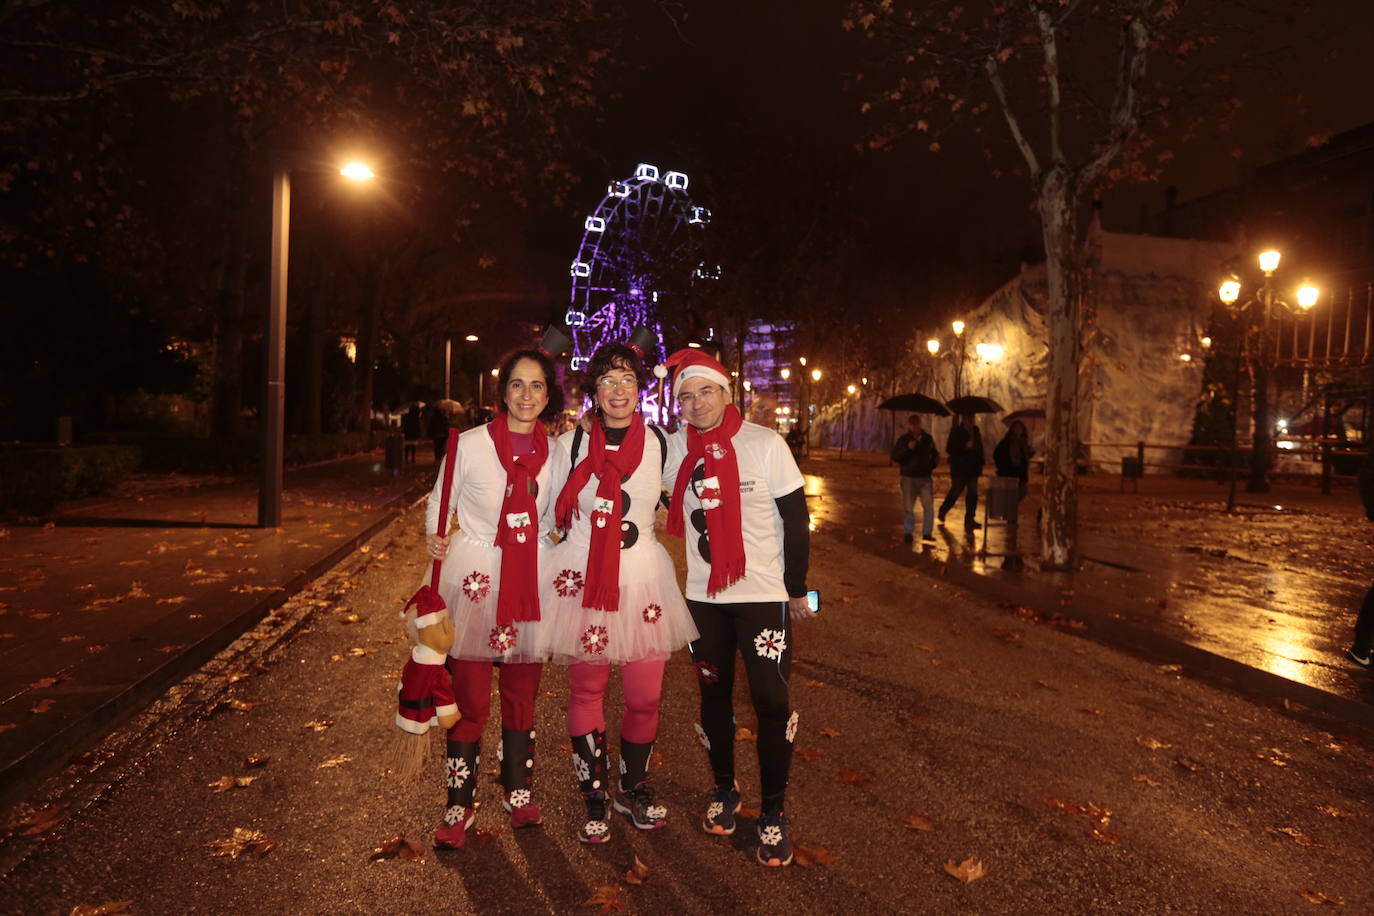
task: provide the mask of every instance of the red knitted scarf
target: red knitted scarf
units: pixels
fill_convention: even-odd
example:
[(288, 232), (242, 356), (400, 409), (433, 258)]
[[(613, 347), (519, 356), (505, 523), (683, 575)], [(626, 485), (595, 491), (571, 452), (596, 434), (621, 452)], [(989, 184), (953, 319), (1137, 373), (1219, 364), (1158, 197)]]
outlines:
[(742, 533), (739, 471), (733, 438), (742, 426), (742, 418), (734, 405), (728, 405), (720, 426), (704, 433), (689, 425), (687, 433), (687, 452), (676, 478), (667, 528), (669, 535), (684, 536), (686, 510), (683, 500), (688, 482), (698, 461), (703, 460), (705, 476), (698, 494), (705, 512), (711, 559), (707, 593), (713, 596), (743, 578), (747, 569)]
[(488, 427), (499, 460), (506, 473), (505, 493), (495, 541), (502, 551), (497, 609), (497, 623), (502, 626), (525, 620), (540, 620), (538, 585), (538, 538), (539, 526), (536, 478), (548, 455), (548, 438), (537, 424), (532, 436), (534, 453), (516, 458), (513, 454), (506, 414), (499, 412)]

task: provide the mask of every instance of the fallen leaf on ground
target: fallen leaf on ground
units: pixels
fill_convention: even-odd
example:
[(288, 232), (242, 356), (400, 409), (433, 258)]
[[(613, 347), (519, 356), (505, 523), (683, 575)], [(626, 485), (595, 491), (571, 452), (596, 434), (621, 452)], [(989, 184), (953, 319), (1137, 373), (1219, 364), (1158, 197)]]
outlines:
[(1327, 805), (1322, 806), (1317, 806), (1317, 810), (1332, 817), (1353, 820), (1357, 818), (1354, 813), (1343, 811), (1333, 806)]
[(317, 768), (336, 768), (345, 763), (349, 762), (353, 759), (350, 754), (344, 753), (328, 759), (320, 763)]
[(159, 647), (156, 651), (166, 654), (171, 654), (179, 651), (185, 647), (185, 644), (173, 644)]
[(821, 728), (820, 734), (829, 738), (836, 738), (841, 736), (841, 732), (832, 728)]
[(343, 624), (351, 624), (360, 622), (363, 618), (358, 613), (347, 613), (338, 615), (336, 619)]
[(30, 709), (30, 714), (43, 714), (49, 711), (55, 703), (55, 700), (51, 698), (46, 698), (41, 700)]
[(77, 905), (71, 910), (69, 916), (111, 916), (127, 912), (133, 901), (129, 900), (124, 900), (96, 905), (88, 904)]
[(1043, 680), (1035, 680), (1034, 685), (1048, 690), (1055, 691), (1059, 689), (1052, 684)]
[(622, 880), (628, 884), (635, 885), (642, 885), (649, 876), (652, 870), (636, 855), (632, 867), (622, 875)]
[(861, 787), (867, 784), (870, 780), (855, 770), (849, 769), (842, 769), (837, 772), (837, 777), (839, 781), (856, 785)]
[(1181, 664), (1173, 663), (1175, 664), (1165, 664), (1156, 666), (1154, 670), (1158, 673), (1163, 674), (1178, 674), (1182, 672), (1183, 668)]
[(369, 858), (375, 861), (389, 858), (398, 857), (410, 860), (424, 860), (424, 848), (422, 844), (416, 841), (397, 834), (373, 850)]
[(0, 733), (16, 728), (17, 728), (17, 723), (4, 723), (0, 725)]
[(986, 868), (982, 862), (971, 857), (957, 864), (952, 860), (948, 860), (944, 865), (944, 871), (966, 884), (985, 876), (987, 872)]
[(1079, 711), (1086, 714), (1100, 716), (1105, 715), (1102, 709), (1095, 707), (1081, 707)]
[(1172, 748), (1173, 745), (1158, 740), (1152, 737), (1144, 736), (1137, 736), (1135, 740), (1138, 745), (1151, 750), (1165, 749)]
[(255, 852), (260, 858), (275, 848), (276, 843), (259, 830), (235, 827), (232, 836), (209, 841), (203, 845), (211, 850), (211, 856), (229, 856), (236, 859), (245, 852)]
[(1304, 711), (1308, 708), (1303, 705), (1284, 698), (1282, 704), (1285, 710), (1292, 712), (1300, 712)]
[(30, 689), (44, 689), (70, 679), (70, 675), (62, 674), (57, 676), (45, 677), (40, 679), (28, 685)]
[(794, 844), (794, 858), (797, 865), (808, 868), (818, 865), (827, 866), (838, 860), (840, 856), (832, 854), (825, 848), (809, 848)]
[(1259, 749), (1255, 753), (1256, 758), (1269, 762), (1273, 765), (1279, 767), (1284, 767), (1288, 766), (1288, 761), (1283, 759), (1286, 755), (1278, 748)]
[(1183, 756), (1177, 756), (1174, 761), (1175, 765), (1193, 772), (1199, 772), (1202, 768), (1202, 764), (1197, 761), (1191, 759)]
[(227, 776), (223, 776), (217, 780), (206, 785), (211, 788), (217, 793), (222, 793), (234, 788), (245, 787), (249, 786), (258, 777), (254, 776), (239, 777)]
[(359, 551), (365, 554), (371, 552), (371, 547), (368, 545), (363, 545), (359, 547)]
[(318, 733), (330, 727), (334, 724), (334, 720), (325, 719), (320, 720), (313, 720), (306, 723), (303, 727), (305, 728), (312, 729)]
[(251, 675), (247, 672), (238, 670), (227, 671), (215, 676), (214, 681), (225, 684), (232, 684), (245, 679)]
[(1067, 800), (1047, 795), (1045, 801), (1047, 805), (1057, 808), (1069, 815), (1082, 818), (1092, 824), (1091, 835), (1100, 841), (1113, 845), (1118, 843), (1116, 835), (1109, 827), (1113, 812), (1092, 802), (1083, 805), (1079, 805)]
[(1309, 902), (1315, 904), (1329, 904), (1339, 906), (1344, 905), (1344, 901), (1339, 898), (1333, 898), (1323, 893), (1309, 890), (1303, 890), (1298, 892), (1301, 896)]
[(14, 831), (21, 836), (33, 836), (47, 831), (61, 821), (64, 816), (64, 805), (49, 805), (42, 808), (30, 811), (14, 823)]
[(737, 727), (734, 740), (757, 741), (757, 736), (753, 731), (746, 727)]
[(587, 907), (600, 906), (599, 913), (607, 913), (624, 909), (625, 904), (624, 889), (621, 885), (605, 885), (597, 887), (594, 895), (583, 902), (580, 906)]
[(475, 828), (472, 833), (471, 838), (476, 845), (483, 846), (489, 845), (494, 839), (502, 833), (501, 828)]
[(1304, 833), (1296, 827), (1272, 827), (1267, 829), (1273, 833), (1286, 835), (1290, 837), (1299, 845), (1310, 847), (1321, 846), (1314, 838)]
[(1143, 783), (1152, 787), (1158, 787), (1160, 783), (1143, 774), (1134, 774), (1132, 777), (1133, 781)]
[(934, 831), (934, 825), (927, 816), (913, 813), (908, 815), (903, 823), (906, 828), (926, 832)]
[(794, 750), (794, 755), (808, 761), (812, 761), (822, 758), (822, 753), (798, 746)]
[(256, 768), (265, 766), (271, 759), (270, 755), (263, 753), (254, 753), (245, 758), (244, 765), (247, 768)]
[(810, 687), (823, 688), (827, 686), (827, 683), (819, 680), (806, 680), (806, 686)]
[(261, 704), (260, 703), (247, 701), (236, 698), (232, 698), (224, 702), (228, 707), (237, 711), (246, 712)]
[(918, 643), (913, 645), (917, 650), (929, 653), (934, 653), (936, 650), (932, 647), (925, 644), (920, 644)]
[(737, 813), (741, 817), (747, 819), (757, 819), (761, 813), (760, 809), (741, 805)]

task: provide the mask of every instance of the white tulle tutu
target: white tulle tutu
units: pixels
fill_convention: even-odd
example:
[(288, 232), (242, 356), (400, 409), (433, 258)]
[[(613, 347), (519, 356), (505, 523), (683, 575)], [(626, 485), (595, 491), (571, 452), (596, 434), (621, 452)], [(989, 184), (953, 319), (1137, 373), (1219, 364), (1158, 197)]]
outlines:
[[(497, 597), (500, 580), (501, 550), (494, 545), (473, 539), (459, 532), (455, 533), (440, 572), (439, 593), (447, 605), (454, 624), (454, 643), (449, 653), (450, 657), (463, 660), (499, 660), (517, 663), (547, 661), (549, 656), (549, 614), (547, 608), (541, 606), (541, 621), (517, 621), (506, 627), (498, 626), (496, 620)], [(555, 551), (549, 540), (541, 539), (539, 543), (539, 570), (541, 580), (546, 579)]]
[(547, 626), (542, 630), (549, 659), (562, 663), (594, 663), (617, 664), (652, 658), (665, 658), (699, 636), (680, 591), (674, 566), (666, 551), (654, 539), (641, 537), (640, 543), (620, 551), (620, 610), (612, 612), (582, 607), (588, 544), (580, 539), (569, 539), (541, 556), (541, 606)]

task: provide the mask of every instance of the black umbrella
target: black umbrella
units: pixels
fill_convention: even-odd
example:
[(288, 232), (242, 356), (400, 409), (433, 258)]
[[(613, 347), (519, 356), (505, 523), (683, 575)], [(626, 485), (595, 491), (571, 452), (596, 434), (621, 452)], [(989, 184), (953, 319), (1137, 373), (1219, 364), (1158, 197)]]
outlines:
[(1015, 411), (1009, 414), (1003, 418), (1004, 423), (1008, 425), (1019, 420), (1024, 421), (1044, 420), (1046, 416), (1045, 410), (1041, 408), (1029, 408)]
[(928, 413), (940, 416), (949, 416), (949, 411), (939, 401), (918, 393), (908, 393), (890, 397), (878, 405), (879, 409), (920, 413)]
[(999, 413), (1003, 410), (995, 401), (988, 398), (979, 396), (963, 396), (949, 401), (946, 406), (955, 414)]

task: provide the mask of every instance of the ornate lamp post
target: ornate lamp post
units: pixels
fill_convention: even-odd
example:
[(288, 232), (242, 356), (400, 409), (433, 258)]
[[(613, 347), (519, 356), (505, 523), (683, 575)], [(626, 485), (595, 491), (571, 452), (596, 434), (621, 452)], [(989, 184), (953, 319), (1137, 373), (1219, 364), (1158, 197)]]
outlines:
[(1295, 293), (1296, 306), (1276, 297), (1273, 276), (1281, 260), (1280, 252), (1271, 249), (1260, 253), (1257, 260), (1264, 277), (1260, 289), (1241, 302), (1242, 286), (1239, 277), (1233, 276), (1221, 283), (1218, 292), (1220, 300), (1230, 309), (1244, 318), (1243, 327), (1248, 331), (1258, 327), (1258, 338), (1249, 354), (1252, 382), (1253, 432), (1251, 470), (1246, 489), (1250, 492), (1268, 492), (1270, 488), (1268, 477), (1272, 464), (1271, 372), (1277, 365), (1277, 342), (1270, 330), (1275, 308), (1280, 307), (1294, 315), (1312, 308), (1319, 299), (1319, 289), (1305, 280)]

